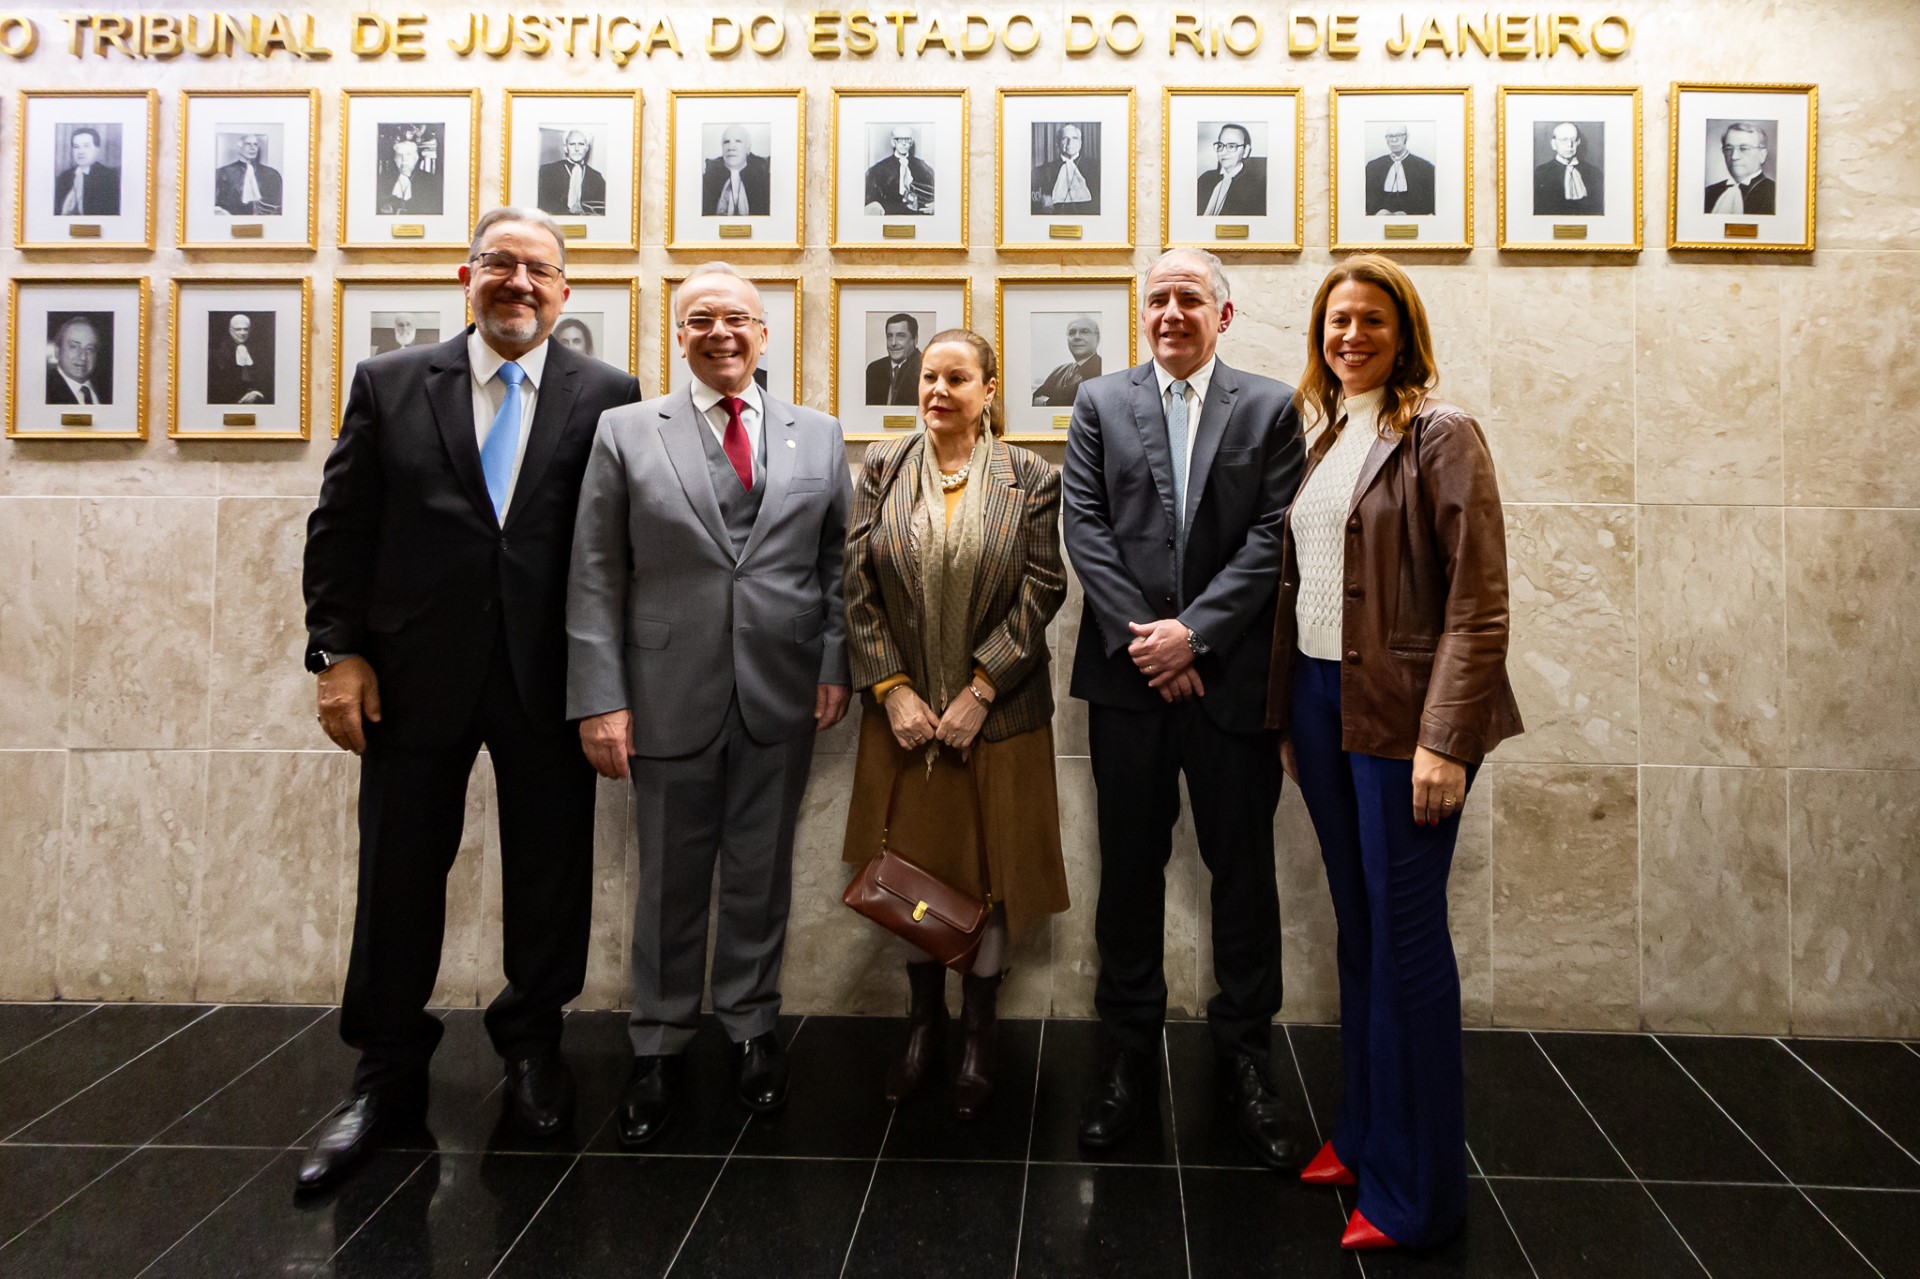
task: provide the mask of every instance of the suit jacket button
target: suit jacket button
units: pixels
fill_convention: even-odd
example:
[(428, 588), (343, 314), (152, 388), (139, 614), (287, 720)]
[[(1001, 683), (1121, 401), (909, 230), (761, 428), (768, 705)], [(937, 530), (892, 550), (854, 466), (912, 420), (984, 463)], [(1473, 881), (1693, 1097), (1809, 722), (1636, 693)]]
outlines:
[(1173, 548), (1175, 545), (1175, 540), (1171, 535), (1167, 539), (1166, 544), (1168, 548)]

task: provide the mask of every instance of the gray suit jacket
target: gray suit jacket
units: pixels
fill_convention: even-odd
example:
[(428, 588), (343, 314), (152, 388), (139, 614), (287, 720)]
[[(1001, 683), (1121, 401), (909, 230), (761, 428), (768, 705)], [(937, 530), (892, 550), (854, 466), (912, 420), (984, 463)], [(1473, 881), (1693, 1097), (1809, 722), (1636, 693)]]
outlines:
[(633, 712), (636, 754), (666, 758), (696, 752), (719, 733), (736, 690), (745, 727), (762, 744), (786, 741), (814, 731), (815, 685), (849, 683), (841, 568), (851, 487), (841, 427), (834, 418), (763, 396), (768, 473), (763, 502), (751, 535), (737, 559), (723, 520), (699, 432), (710, 430), (686, 390), (607, 412), (600, 419), (579, 500), (568, 590), (568, 718), (576, 719), (625, 708)]

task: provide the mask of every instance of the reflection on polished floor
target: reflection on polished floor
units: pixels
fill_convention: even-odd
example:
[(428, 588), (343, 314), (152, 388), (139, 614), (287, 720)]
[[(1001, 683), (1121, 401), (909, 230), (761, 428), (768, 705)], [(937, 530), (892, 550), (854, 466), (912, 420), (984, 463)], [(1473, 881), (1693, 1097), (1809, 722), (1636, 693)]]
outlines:
[[(476, 1010), (453, 1010), (435, 1065), (429, 1143), (380, 1154), (335, 1195), (300, 1205), (291, 1192), (300, 1139), (338, 1100), (352, 1064), (329, 1010), (300, 1007), (0, 1004), (0, 1276), (31, 1276), (650, 1276), (1259, 1276), (1816, 1277), (1920, 1275), (1920, 1050), (1902, 1043), (1471, 1031), (1466, 1038), (1473, 1215), (1461, 1239), (1427, 1254), (1342, 1255), (1340, 1194), (1255, 1168), (1214, 1108), (1208, 1032), (1197, 1022), (1170, 1025), (1159, 1115), (1109, 1159), (1088, 1160), (1074, 1142), (1079, 1094), (1098, 1047), (1093, 1022), (1065, 1020), (1003, 1022), (1000, 1092), (988, 1117), (970, 1126), (952, 1120), (937, 1090), (892, 1113), (878, 1099), (897, 1019), (791, 1017), (792, 1102), (782, 1115), (752, 1118), (728, 1088), (717, 1027), (696, 1040), (685, 1114), (644, 1157), (619, 1154), (608, 1122), (627, 1063), (621, 1014), (573, 1014), (566, 1045), (582, 1084), (576, 1132), (552, 1147), (529, 1148), (502, 1123), (498, 1072)], [(1336, 1031), (1298, 1025), (1276, 1033), (1276, 1076), (1292, 1097), (1303, 1137), (1323, 1133), (1339, 1093)]]

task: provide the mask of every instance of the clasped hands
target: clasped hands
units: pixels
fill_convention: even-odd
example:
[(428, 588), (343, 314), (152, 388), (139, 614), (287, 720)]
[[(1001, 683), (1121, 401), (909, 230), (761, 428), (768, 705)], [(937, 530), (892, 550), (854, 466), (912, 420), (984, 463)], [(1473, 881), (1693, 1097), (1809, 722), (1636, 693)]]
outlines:
[(1194, 654), (1188, 642), (1188, 628), (1177, 619), (1161, 619), (1146, 624), (1128, 623), (1135, 637), (1128, 645), (1128, 654), (1138, 669), (1149, 678), (1149, 686), (1154, 689), (1168, 702), (1205, 695), (1204, 685), (1197, 671), (1193, 669)]
[[(902, 750), (914, 750), (935, 741), (960, 751), (963, 758), (967, 756), (987, 717), (992, 694), (982, 688), (980, 697), (965, 691), (951, 699), (945, 712), (938, 717), (910, 685), (902, 684), (889, 692), (883, 704), (888, 716), (890, 730)], [(977, 679), (970, 687), (980, 688)]]

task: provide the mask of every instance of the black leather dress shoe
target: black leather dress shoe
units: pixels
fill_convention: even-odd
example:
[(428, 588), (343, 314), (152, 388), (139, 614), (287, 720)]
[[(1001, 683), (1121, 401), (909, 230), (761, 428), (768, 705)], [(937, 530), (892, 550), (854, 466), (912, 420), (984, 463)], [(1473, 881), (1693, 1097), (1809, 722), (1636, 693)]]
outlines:
[(788, 1090), (788, 1071), (786, 1054), (776, 1032), (767, 1032), (740, 1043), (735, 1049), (738, 1072), (738, 1094), (742, 1103), (758, 1113), (770, 1112), (785, 1106)]
[(339, 1184), (385, 1141), (417, 1130), (423, 1121), (426, 1104), (426, 1086), (420, 1085), (356, 1094), (323, 1122), (305, 1155), (297, 1172), (296, 1189), (299, 1194), (317, 1194)]
[(1235, 1053), (1222, 1062), (1222, 1104), (1230, 1110), (1237, 1128), (1260, 1163), (1275, 1170), (1292, 1171), (1303, 1166), (1311, 1152), (1306, 1144), (1290, 1132), (1284, 1108), (1270, 1079), (1264, 1062), (1252, 1055)]
[(543, 1140), (557, 1136), (572, 1120), (575, 1091), (572, 1073), (562, 1053), (556, 1048), (537, 1056), (506, 1061), (506, 1089), (518, 1127), (528, 1137)]
[(637, 1150), (651, 1143), (668, 1125), (673, 1115), (684, 1069), (684, 1057), (677, 1054), (642, 1056), (635, 1059), (616, 1114), (616, 1133), (619, 1145), (626, 1150)]
[(1136, 1125), (1157, 1083), (1152, 1058), (1146, 1054), (1116, 1048), (1111, 1050), (1084, 1103), (1079, 1131), (1079, 1144), (1090, 1149), (1105, 1150), (1117, 1145)]

